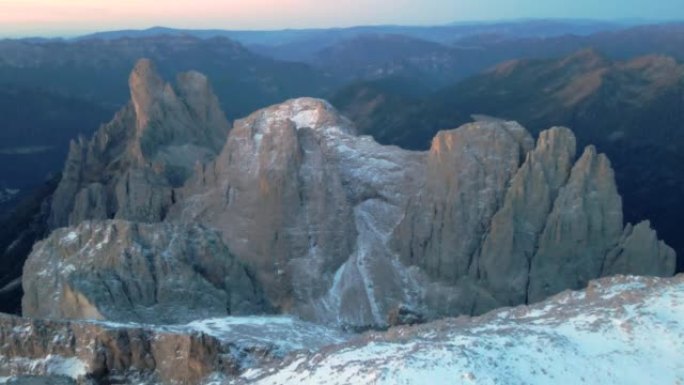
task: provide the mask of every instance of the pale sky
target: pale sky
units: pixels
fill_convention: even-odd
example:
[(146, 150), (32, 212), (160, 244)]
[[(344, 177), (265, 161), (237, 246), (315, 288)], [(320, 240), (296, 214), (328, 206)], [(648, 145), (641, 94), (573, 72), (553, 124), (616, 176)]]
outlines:
[(204, 29), (266, 29), (331, 27), (385, 24), (401, 24), (410, 25), (441, 24), (454, 21), (511, 19), (518, 18), (582, 18), (605, 19), (638, 18), (665, 19), (684, 19), (684, 0), (222, 0), (0, 0), (0, 36), (39, 36), (69, 35), (96, 31), (157, 26)]

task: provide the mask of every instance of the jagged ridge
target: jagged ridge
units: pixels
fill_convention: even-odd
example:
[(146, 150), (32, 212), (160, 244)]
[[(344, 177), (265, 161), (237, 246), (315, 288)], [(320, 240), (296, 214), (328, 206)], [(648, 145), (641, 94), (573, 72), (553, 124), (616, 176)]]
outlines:
[[(647, 222), (623, 227), (622, 205), (608, 159), (589, 146), (575, 162), (576, 141), (570, 129), (556, 128), (543, 132), (536, 145), (528, 132), (517, 123), (492, 120), (473, 123), (437, 134), (428, 152), (413, 152), (379, 144), (369, 137), (356, 137), (354, 126), (325, 101), (305, 97), (267, 108), (236, 122), (215, 161), (197, 162), (194, 173), (181, 188), (172, 189), (167, 175), (159, 189), (152, 179), (127, 177), (141, 162), (119, 162), (130, 157), (148, 160), (161, 150), (143, 144), (148, 131), (154, 132), (155, 144), (175, 143), (173, 138), (201, 141), (203, 130), (175, 129), (175, 123), (161, 119), (157, 110), (176, 99), (151, 71), (149, 63), (143, 62), (132, 74), (133, 102), (113, 123), (103, 128), (89, 146), (95, 160), (109, 147), (95, 147), (104, 137), (111, 148), (132, 147), (140, 150), (117, 152), (116, 160), (100, 163), (115, 181), (125, 180), (127, 194), (115, 196), (124, 208), (102, 214), (102, 198), (85, 200), (84, 193), (106, 198), (122, 190), (94, 183), (80, 192), (71, 213), (59, 198), (53, 211), (74, 219), (114, 217), (141, 221), (140, 212), (153, 212), (143, 220), (196, 223), (217, 229), (230, 250), (254, 276), (264, 294), (263, 300), (278, 311), (294, 313), (311, 320), (359, 328), (386, 326), (388, 315), (401, 306), (424, 313), (428, 318), (460, 314), (479, 314), (495, 307), (537, 301), (568, 288), (579, 289), (596, 277), (621, 273), (671, 275), (674, 271), (674, 251), (659, 241)], [(93, 162), (71, 157), (64, 175), (81, 175)], [(65, 192), (85, 184), (67, 176), (60, 186)], [(133, 199), (130, 191), (154, 192), (162, 199)], [(111, 127), (118, 127), (126, 141), (109, 141)], [(160, 177), (166, 174), (144, 162), (143, 173)], [(201, 118), (195, 127), (214, 127)], [(90, 250), (101, 258), (107, 258), (107, 252)]]

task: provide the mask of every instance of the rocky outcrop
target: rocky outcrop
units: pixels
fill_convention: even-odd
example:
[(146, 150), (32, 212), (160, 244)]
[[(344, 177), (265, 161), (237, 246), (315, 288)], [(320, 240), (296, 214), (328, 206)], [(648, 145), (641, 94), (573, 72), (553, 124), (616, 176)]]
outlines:
[[(616, 246), (623, 231), (622, 203), (614, 181), (613, 171), (606, 156), (597, 154), (595, 148), (590, 146), (584, 152), (572, 169), (567, 183), (560, 190), (539, 239), (536, 252), (532, 259), (528, 291), (529, 301), (535, 302), (568, 288), (577, 289), (587, 284), (589, 280), (597, 278), (601, 275), (601, 268), (608, 254)], [(658, 255), (657, 250), (649, 250), (652, 259)]]
[[(79, 223), (84, 219), (119, 218), (143, 222), (198, 224), (219, 231), (225, 251), (207, 253), (203, 263), (210, 265), (235, 259), (244, 269), (221, 285), (216, 275), (209, 279), (206, 309), (232, 312), (237, 307), (221, 295), (241, 295), (240, 301), (321, 322), (354, 328), (384, 327), (397, 309), (409, 309), (427, 319), (459, 314), (480, 314), (496, 307), (535, 302), (566, 289), (579, 289), (595, 278), (619, 273), (673, 275), (675, 253), (660, 241), (648, 223), (623, 226), (622, 205), (609, 160), (590, 146), (576, 160), (577, 142), (570, 129), (558, 127), (542, 132), (537, 141), (519, 124), (490, 118), (437, 134), (429, 151), (415, 152), (378, 144), (370, 137), (356, 136), (354, 125), (324, 101), (304, 97), (266, 108), (236, 122), (230, 133), (205, 78), (197, 73), (182, 74), (175, 89), (159, 79), (148, 61), (141, 61), (130, 78), (132, 101), (109, 125), (103, 127), (89, 143), (75, 144), (51, 210), (54, 224)], [(64, 232), (36, 249), (31, 259), (55, 267), (63, 254), (90, 254), (92, 273), (67, 274), (70, 281), (58, 281), (59, 299), (41, 306), (26, 293), (27, 314), (125, 319), (139, 317), (136, 308), (152, 309), (158, 298), (134, 285), (125, 285), (122, 295), (106, 297), (113, 280), (98, 272), (111, 260), (122, 260), (120, 266), (148, 266), (169, 244), (146, 240), (155, 251), (141, 254), (121, 247), (103, 251), (88, 243), (64, 252)], [(124, 274), (119, 268), (118, 277), (153, 279), (157, 270), (138, 268)], [(39, 263), (30, 264), (25, 284), (35, 296), (41, 289), (31, 286), (39, 277)], [(110, 228), (112, 223), (92, 222), (85, 227)], [(187, 271), (197, 271), (193, 264), (178, 256)], [(86, 231), (85, 240), (92, 238), (87, 228), (74, 228), (74, 235)], [(176, 231), (159, 224), (158, 231), (164, 234)]]
[(619, 243), (608, 255), (602, 267), (602, 275), (607, 276), (618, 274), (668, 276), (676, 269), (675, 261), (672, 257), (672, 249), (663, 242), (659, 240), (656, 233), (651, 227), (649, 221), (643, 221), (635, 226), (628, 224), (625, 228)]
[(150, 329), (130, 327), (113, 327), (99, 324), (33, 320), (0, 315), (0, 337), (2, 353), (0, 360), (0, 372), (4, 375), (30, 374), (37, 375), (62, 375), (83, 380), (90, 378), (97, 381), (118, 375), (122, 377), (141, 377), (147, 380), (151, 379), (170, 384), (196, 384), (216, 370), (227, 369), (236, 363), (229, 360), (230, 355), (215, 338), (202, 334), (161, 332)]
[(53, 228), (79, 223), (84, 220), (113, 218), (149, 222), (161, 221), (174, 199), (172, 187), (182, 185), (192, 172), (196, 164), (210, 161), (220, 149), (225, 141), (229, 126), (209, 85), (206, 77), (194, 71), (179, 75), (175, 87), (164, 82), (155, 71), (153, 64), (148, 59), (139, 61), (130, 76), (131, 102), (116, 115), (113, 121), (101, 127), (90, 141), (82, 139), (72, 142), (60, 184), (54, 196), (49, 224)]
[[(474, 123), (438, 134), (429, 152), (412, 152), (380, 145), (367, 137), (355, 137), (353, 127), (323, 100), (297, 99), (259, 111), (236, 124), (219, 158), (205, 166), (176, 194), (178, 201), (167, 218), (184, 222), (199, 222), (218, 229), (233, 252), (252, 269), (265, 288), (266, 297), (281, 311), (293, 312), (310, 319), (355, 327), (384, 326), (391, 311), (405, 305), (430, 318), (458, 314), (478, 314), (496, 307), (537, 301), (568, 288), (579, 289), (590, 280), (608, 274), (642, 272), (659, 275), (673, 275), (674, 251), (659, 242), (646, 223), (638, 225), (639, 232), (633, 236), (630, 224), (624, 231), (620, 200), (609, 161), (590, 146), (575, 163), (576, 141), (570, 129), (554, 128), (542, 133), (536, 145), (527, 131), (516, 123), (493, 120)], [(635, 237), (652, 237), (645, 245)]]
[[(265, 289), (268, 298), (282, 311), (293, 311), (311, 318), (356, 325), (383, 323), (387, 312), (373, 309), (384, 295), (394, 298), (402, 289), (393, 272), (391, 254), (385, 245), (392, 227), (399, 219), (406, 196), (402, 189), (415, 190), (415, 178), (423, 178), (418, 168), (424, 155), (379, 145), (369, 138), (356, 138), (351, 123), (339, 115), (328, 103), (313, 99), (298, 99), (260, 111), (236, 123), (220, 156), (197, 173), (184, 189), (177, 194), (179, 202), (171, 211), (168, 219), (186, 222), (199, 222), (218, 229), (233, 252), (253, 269)], [(372, 276), (385, 271), (391, 276)], [(336, 282), (342, 287), (331, 289), (332, 282)]]
[(457, 130), (440, 132), (435, 138), (428, 154), (424, 172), (426, 176), (425, 184), (413, 192), (404, 217), (394, 233), (395, 247), (405, 264), (418, 266), (437, 279), (453, 283), (468, 275), (473, 266), (473, 258), (493, 216), (501, 205), (510, 181), (517, 170), (521, 160), (533, 145), (533, 140), (526, 130), (516, 123), (478, 123), (467, 125)]
[(254, 314), (266, 311), (259, 288), (241, 263), (236, 260), (223, 243), (219, 235), (200, 226), (163, 224), (146, 225), (122, 221), (86, 221), (76, 227), (57, 229), (47, 239), (36, 244), (24, 267), (23, 281), (24, 295), (22, 303), (23, 314), (30, 317), (56, 319), (96, 319), (126, 322), (161, 323), (175, 323), (230, 314)]
[(160, 326), (95, 322), (52, 320), (38, 320), (14, 317), (0, 314), (0, 382), (10, 376), (9, 383), (26, 384), (72, 384), (76, 380), (80, 384), (147, 384), (190, 385), (219, 383), (221, 378), (230, 379), (244, 372), (282, 359), (293, 352), (313, 352), (325, 346), (343, 342), (350, 337), (333, 330), (284, 317), (259, 318), (255, 317), (214, 319), (182, 325)]

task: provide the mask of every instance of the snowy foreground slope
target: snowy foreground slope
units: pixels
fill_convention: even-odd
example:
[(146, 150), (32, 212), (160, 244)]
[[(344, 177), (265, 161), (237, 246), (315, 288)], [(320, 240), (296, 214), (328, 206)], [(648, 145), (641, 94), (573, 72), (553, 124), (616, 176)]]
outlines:
[(234, 384), (480, 384), (684, 384), (684, 275), (670, 279), (618, 277), (594, 281), (586, 291), (562, 293), (538, 305), (495, 311), (482, 317), (445, 320), (413, 328), (407, 327), (393, 329), (386, 333), (372, 333), (358, 341), (327, 349), (317, 354), (296, 356), (280, 367), (246, 372), (240, 379), (226, 382)]
[(41, 383), (60, 384), (95, 384), (108, 383), (141, 385), (164, 384), (184, 385), (371, 384), (684, 384), (684, 274), (673, 278), (614, 277), (592, 282), (586, 291), (563, 293), (537, 305), (498, 310), (476, 318), (465, 317), (443, 320), (413, 327), (401, 327), (354, 336), (287, 317), (242, 317), (209, 319), (184, 325), (167, 326), (76, 321), (45, 321), (7, 316), (0, 316), (0, 384), (38, 384), (42, 382), (13, 382), (23, 375), (52, 376)]

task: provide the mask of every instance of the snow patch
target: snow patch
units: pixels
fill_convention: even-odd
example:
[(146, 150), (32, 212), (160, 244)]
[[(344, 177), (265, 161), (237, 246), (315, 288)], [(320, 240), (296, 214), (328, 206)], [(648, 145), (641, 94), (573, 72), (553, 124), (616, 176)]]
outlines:
[(66, 245), (74, 243), (78, 238), (78, 232), (76, 231), (71, 231), (68, 233), (62, 238), (61, 243)]
[(297, 129), (306, 128), (304, 127), (312, 128), (316, 127), (317, 122), (320, 118), (318, 111), (314, 110), (305, 110), (299, 112), (293, 116), (290, 120), (295, 124)]
[(88, 371), (88, 366), (82, 361), (76, 358), (62, 358), (64, 357), (49, 355), (45, 360), (46, 372), (53, 375), (62, 375), (77, 379), (86, 375)]
[(285, 316), (247, 316), (245, 317), (225, 317), (200, 320), (181, 325), (156, 325), (129, 323), (120, 323), (108, 321), (88, 321), (112, 328), (142, 328), (154, 330), (159, 333), (169, 332), (182, 334), (193, 333), (202, 333), (213, 337), (223, 342), (234, 344), (238, 346), (258, 346), (268, 348), (275, 356), (283, 356), (294, 351), (314, 351), (325, 346), (342, 343), (348, 340), (352, 335), (328, 327), (303, 321), (293, 317)]
[(3, 362), (3, 368), (7, 374), (15, 375), (22, 373), (30, 373), (33, 375), (51, 375), (66, 376), (75, 379), (83, 378), (89, 371), (89, 365), (77, 358), (73, 357), (65, 357), (52, 354), (40, 359), (30, 359), (22, 357), (14, 357), (7, 361)]

